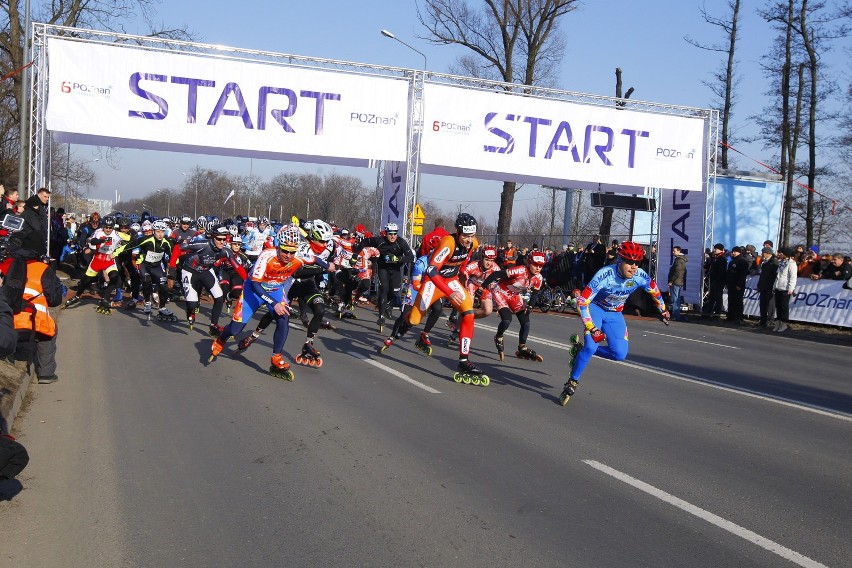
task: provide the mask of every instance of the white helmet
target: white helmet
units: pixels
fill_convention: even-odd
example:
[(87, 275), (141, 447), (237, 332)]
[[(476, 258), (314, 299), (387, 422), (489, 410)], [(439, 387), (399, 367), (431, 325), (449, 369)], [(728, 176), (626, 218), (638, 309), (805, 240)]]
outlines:
[(162, 221), (163, 220), (159, 220), (154, 222), (152, 226), (154, 231), (164, 231), (168, 230), (168, 226), (167, 226), (166, 222)]
[(333, 231), (330, 225), (324, 221), (319, 219), (312, 221), (309, 231), (309, 238), (314, 241), (327, 242), (333, 238)]
[(137, 232), (141, 231), (141, 225), (138, 223), (132, 223), (130, 227), (133, 231)]
[(141, 225), (142, 232), (146, 231), (153, 230), (153, 225), (149, 220), (145, 220)]
[(393, 222), (390, 222), (385, 225), (384, 230), (387, 232), (398, 232), (399, 228), (397, 224)]

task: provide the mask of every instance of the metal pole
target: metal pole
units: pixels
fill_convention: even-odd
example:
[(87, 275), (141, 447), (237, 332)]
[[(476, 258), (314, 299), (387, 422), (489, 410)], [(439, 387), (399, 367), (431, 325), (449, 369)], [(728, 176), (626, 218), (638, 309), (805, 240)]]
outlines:
[[(24, 67), (21, 76), (21, 105), (19, 109), (20, 125), (19, 135), (20, 139), (19, 159), (18, 186), (19, 190), (26, 189), (26, 195), (30, 195), (27, 171), (29, 163), (30, 147), (27, 125), (29, 117), (29, 67)], [(21, 65), (26, 66), (29, 62), (29, 46), (31, 39), (30, 4), (30, 0), (25, 0), (24, 30), (24, 40)]]

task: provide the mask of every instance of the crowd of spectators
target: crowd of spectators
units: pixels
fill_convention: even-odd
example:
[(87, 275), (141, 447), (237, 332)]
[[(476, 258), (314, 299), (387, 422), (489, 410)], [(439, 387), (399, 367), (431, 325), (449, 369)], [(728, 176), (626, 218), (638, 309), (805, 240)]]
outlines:
[(849, 256), (839, 253), (820, 255), (817, 247), (806, 248), (803, 244), (792, 247), (783, 246), (775, 250), (772, 240), (765, 240), (759, 254), (753, 245), (735, 246), (728, 251), (722, 242), (705, 251), (703, 267), (707, 293), (702, 308), (702, 319), (717, 317), (723, 312), (722, 298), (724, 290), (728, 291), (728, 306), (726, 319), (736, 325), (742, 325), (744, 318), (742, 302), (748, 276), (758, 275), (757, 290), (759, 294), (759, 325), (767, 329), (774, 313), (775, 323), (773, 331), (781, 333), (789, 329), (789, 311), (790, 301), (800, 279), (844, 281), (844, 288), (852, 288), (852, 263)]

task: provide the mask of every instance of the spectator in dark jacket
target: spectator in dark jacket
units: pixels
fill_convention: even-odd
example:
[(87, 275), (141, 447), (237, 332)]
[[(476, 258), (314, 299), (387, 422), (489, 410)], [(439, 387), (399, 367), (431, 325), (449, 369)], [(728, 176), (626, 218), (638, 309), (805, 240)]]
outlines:
[(702, 318), (706, 319), (712, 316), (717, 316), (721, 313), (723, 294), (726, 281), (727, 263), (725, 248), (722, 243), (717, 243), (714, 247), (709, 256), (707, 261), (706, 272), (709, 284), (709, 291), (702, 309)]
[(848, 280), (852, 275), (852, 265), (848, 262), (846, 260), (843, 255), (839, 253), (835, 253), (825, 268), (821, 271), (820, 275), (821, 279), (828, 280)]
[(757, 287), (759, 292), (760, 314), (759, 323), (760, 327), (767, 328), (770, 311), (770, 305), (774, 298), (774, 288), (778, 267), (778, 262), (774, 254), (774, 250), (769, 247), (764, 247), (761, 252), (762, 256), (762, 260), (760, 266), (760, 274)]
[(685, 284), (687, 259), (687, 255), (684, 255), (680, 246), (674, 246), (672, 250), (673, 261), (668, 274), (668, 284), (670, 307), (670, 312), (674, 321), (680, 321), (683, 319), (681, 315), (682, 292)]
[(39, 256), (47, 255), (48, 215), (48, 203), (50, 192), (47, 188), (40, 188), (36, 194), (27, 199), (23, 213), (24, 224), (19, 234), (21, 246), (34, 252)]
[[(6, 299), (5, 293), (0, 293), (0, 358), (3, 358), (15, 352), (17, 341), (17, 336), (13, 324), (13, 313)], [(0, 274), (0, 287), (2, 287), (2, 274)]]
[(726, 278), (726, 285), (728, 292), (728, 302), (727, 321), (731, 322), (736, 325), (742, 325), (744, 317), (744, 296), (746, 284), (750, 266), (748, 261), (742, 255), (742, 247), (736, 246), (731, 249), (731, 260), (727, 267)]

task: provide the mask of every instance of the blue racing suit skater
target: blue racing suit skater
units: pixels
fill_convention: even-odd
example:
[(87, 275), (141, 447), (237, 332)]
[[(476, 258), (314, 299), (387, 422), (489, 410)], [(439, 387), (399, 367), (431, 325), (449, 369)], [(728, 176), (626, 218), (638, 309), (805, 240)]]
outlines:
[[(571, 351), (570, 376), (560, 396), (560, 404), (564, 406), (577, 389), (580, 376), (594, 355), (616, 361), (624, 360), (628, 353), (628, 332), (622, 311), (629, 296), (642, 286), (651, 295), (665, 323), (670, 317), (658, 288), (651, 276), (637, 266), (645, 256), (643, 247), (635, 242), (623, 241), (617, 251), (617, 263), (605, 266), (596, 272), (578, 298), (576, 303), (585, 328), (583, 339), (578, 335), (571, 335)], [(599, 345), (606, 339), (606, 346)]]

